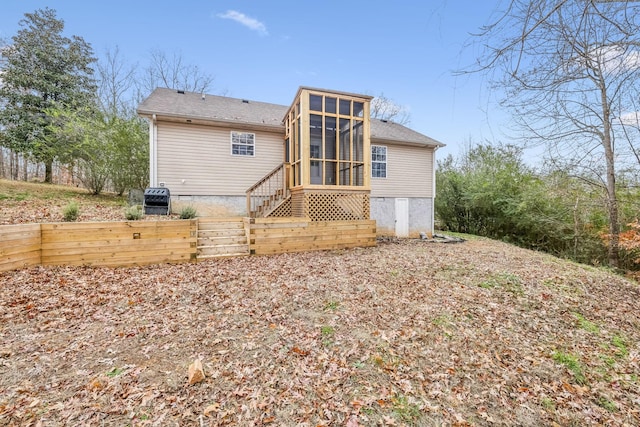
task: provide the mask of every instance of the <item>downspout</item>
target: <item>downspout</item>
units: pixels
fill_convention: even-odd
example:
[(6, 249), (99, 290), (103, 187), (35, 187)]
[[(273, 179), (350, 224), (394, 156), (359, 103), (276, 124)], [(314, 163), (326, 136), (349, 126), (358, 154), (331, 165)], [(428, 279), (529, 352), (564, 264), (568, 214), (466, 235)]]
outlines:
[(431, 230), (432, 236), (435, 232), (435, 209), (436, 187), (436, 169), (437, 165), (436, 158), (436, 152), (439, 147), (435, 146), (433, 151), (432, 168), (432, 209), (431, 226)]
[(157, 178), (157, 133), (156, 114), (153, 114), (151, 117), (149, 129), (149, 144), (150, 178), (150, 187), (158, 187)]

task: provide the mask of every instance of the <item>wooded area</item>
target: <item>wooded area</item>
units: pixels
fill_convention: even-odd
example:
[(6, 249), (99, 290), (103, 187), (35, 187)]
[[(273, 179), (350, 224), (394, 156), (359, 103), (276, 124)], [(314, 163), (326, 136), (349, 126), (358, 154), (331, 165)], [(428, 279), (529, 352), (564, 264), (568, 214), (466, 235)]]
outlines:
[[(494, 237), (521, 240), (526, 247), (537, 247), (582, 261), (627, 268), (630, 264), (621, 249), (620, 235), (637, 216), (640, 157), (640, 91), (640, 6), (639, 2), (512, 0), (475, 36), (481, 51), (476, 62), (462, 73), (485, 73), (496, 98), (511, 119), (505, 134), (512, 138), (504, 145), (515, 145), (544, 156), (534, 179), (534, 191), (525, 190), (518, 181), (513, 182), (511, 189), (518, 187), (531, 197), (536, 195), (535, 188), (545, 187), (535, 200), (529, 198), (528, 209), (521, 209), (510, 196), (505, 197), (486, 188), (460, 188), (467, 197), (460, 202), (468, 205), (483, 204), (485, 214), (500, 210), (502, 218), (485, 217), (481, 227)], [(607, 253), (604, 259), (590, 243), (598, 240)], [(542, 207), (541, 220), (534, 220), (538, 205)], [(496, 229), (496, 223), (515, 226), (511, 229)], [(547, 206), (553, 198), (561, 206)]]
[[(20, 23), (21, 29), (9, 40), (0, 40), (2, 81), (0, 88), (0, 178), (29, 181), (33, 180), (85, 187), (97, 194), (106, 190), (122, 194), (130, 188), (141, 189), (148, 184), (148, 128), (145, 121), (136, 116), (135, 107), (145, 94), (142, 89), (143, 81), (149, 86), (159, 82), (158, 72), (151, 72), (153, 66), (171, 67), (172, 61), (160, 61), (166, 56), (160, 52), (156, 53), (156, 65), (137, 70), (126, 63), (117, 50), (108, 51), (105, 58), (98, 62), (90, 45), (80, 36), (68, 37), (64, 35), (64, 21), (57, 17), (55, 10), (45, 8), (26, 14)], [(173, 69), (174, 73), (181, 73), (182, 69)]]
[[(451, 156), (438, 161), (436, 211), (438, 225), (441, 229), (485, 236), (509, 242), (526, 248), (543, 251), (561, 257), (593, 265), (608, 265), (608, 227), (607, 204), (602, 192), (602, 187), (593, 185), (589, 177), (573, 174), (561, 169), (540, 170), (526, 163), (523, 158), (522, 150), (514, 146), (500, 146), (478, 145), (468, 149), (466, 153), (456, 158)], [(629, 225), (637, 218), (640, 205), (640, 186), (633, 173), (620, 174), (618, 183), (619, 219), (625, 232), (621, 237), (619, 268), (626, 270), (637, 270), (639, 266), (636, 261), (640, 255), (637, 248), (624, 243), (636, 239), (638, 230)]]

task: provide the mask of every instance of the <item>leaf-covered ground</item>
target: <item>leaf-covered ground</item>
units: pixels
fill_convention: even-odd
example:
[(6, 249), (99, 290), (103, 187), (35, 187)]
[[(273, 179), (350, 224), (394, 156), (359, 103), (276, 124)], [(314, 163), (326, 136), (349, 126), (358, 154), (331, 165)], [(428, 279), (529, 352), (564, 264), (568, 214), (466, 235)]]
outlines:
[[(606, 272), (493, 241), (478, 239), (459, 244), (428, 243), (420, 240), (381, 243), (375, 248), (211, 260), (197, 264), (163, 265), (135, 268), (33, 268), (0, 274), (0, 425), (41, 426), (85, 425), (116, 426), (128, 425), (351, 426), (399, 425), (640, 426), (640, 320), (640, 292), (637, 284)], [(197, 384), (187, 385), (188, 366), (196, 359), (202, 360), (206, 378)]]
[[(126, 196), (118, 196), (112, 193), (106, 193), (96, 196), (85, 189), (65, 186), (0, 179), (0, 225), (60, 222), (64, 221), (64, 210), (70, 202), (75, 202), (79, 208), (78, 221), (125, 221), (125, 211), (128, 205)], [(170, 217), (153, 215), (144, 218), (150, 220), (169, 219)]]

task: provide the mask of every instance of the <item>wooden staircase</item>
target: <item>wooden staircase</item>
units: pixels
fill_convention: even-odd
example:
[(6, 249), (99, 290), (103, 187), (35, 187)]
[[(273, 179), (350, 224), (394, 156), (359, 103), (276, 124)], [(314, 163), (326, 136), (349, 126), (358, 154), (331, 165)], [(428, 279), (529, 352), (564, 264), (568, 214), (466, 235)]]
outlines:
[(198, 218), (197, 245), (197, 260), (204, 259), (226, 257), (247, 256), (250, 254), (248, 237), (243, 218)]
[(281, 189), (277, 189), (273, 194), (266, 198), (264, 198), (260, 204), (256, 206), (254, 214), (252, 217), (266, 217), (275, 210), (279, 206), (286, 201), (286, 198), (291, 196), (284, 196), (285, 190)]
[(289, 163), (283, 163), (268, 174), (246, 191), (247, 199), (247, 211), (249, 216), (253, 218), (266, 217), (282, 204), (290, 197), (290, 193), (288, 185), (290, 169)]

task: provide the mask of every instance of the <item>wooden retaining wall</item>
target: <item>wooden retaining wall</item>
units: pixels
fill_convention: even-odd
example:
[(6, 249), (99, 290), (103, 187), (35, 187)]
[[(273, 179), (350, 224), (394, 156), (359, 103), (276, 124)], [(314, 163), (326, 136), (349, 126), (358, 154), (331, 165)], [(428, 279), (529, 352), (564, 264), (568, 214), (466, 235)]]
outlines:
[(250, 246), (251, 254), (262, 255), (292, 252), (376, 246), (376, 220), (324, 221), (312, 221), (300, 218), (256, 218), (247, 220), (250, 230)]
[[(232, 221), (201, 218), (194, 220), (64, 223), (52, 223), (0, 226), (0, 272), (39, 265), (83, 265), (121, 267), (137, 265), (186, 262), (213, 257), (235, 256), (252, 254), (261, 255), (294, 252), (376, 246), (376, 221), (370, 220), (333, 221), (324, 222), (298, 218), (237, 218)], [(232, 231), (227, 223), (233, 223)]]
[(26, 224), (22, 225), (8, 225), (0, 227), (0, 272), (39, 265), (41, 264), (41, 239), (40, 224)]
[(173, 220), (169, 221), (96, 222), (92, 223), (59, 223), (41, 224), (42, 242), (42, 265), (75, 265), (120, 266), (142, 265), (160, 263), (174, 263), (195, 260), (196, 254), (196, 240), (197, 220)]

